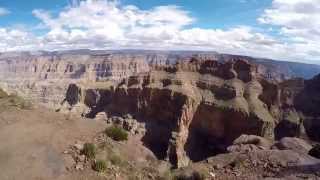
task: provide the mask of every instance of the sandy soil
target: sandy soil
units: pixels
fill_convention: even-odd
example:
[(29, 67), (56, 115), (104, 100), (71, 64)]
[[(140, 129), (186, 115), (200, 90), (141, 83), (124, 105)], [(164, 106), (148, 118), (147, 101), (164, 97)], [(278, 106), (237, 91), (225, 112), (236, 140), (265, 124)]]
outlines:
[(105, 128), (105, 124), (103, 122), (92, 120), (87, 120), (79, 118), (69, 117), (65, 115), (44, 109), (24, 110), (10, 109), (0, 113), (0, 167), (1, 171), (0, 176), (1, 180), (44, 180), (57, 179), (62, 180), (66, 179), (70, 180), (75, 179), (90, 179), (90, 173), (86, 173), (88, 176), (81, 176), (81, 173), (71, 175), (67, 172), (66, 167), (67, 161), (63, 155), (63, 151), (78, 140), (85, 141), (91, 141), (94, 136)]

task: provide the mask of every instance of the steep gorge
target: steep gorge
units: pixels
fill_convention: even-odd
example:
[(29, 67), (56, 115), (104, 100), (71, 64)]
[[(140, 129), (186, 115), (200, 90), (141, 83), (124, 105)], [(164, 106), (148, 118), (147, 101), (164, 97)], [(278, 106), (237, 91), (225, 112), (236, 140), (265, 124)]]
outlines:
[(266, 80), (264, 75), (259, 71), (261, 67), (238, 58), (226, 62), (197, 58), (184, 59), (170, 64), (162, 57), (153, 57), (136, 55), (114, 54), (107, 55), (72, 55), (19, 57), (0, 61), (0, 86), (10, 93), (17, 93), (39, 104), (63, 113), (72, 113), (90, 118), (94, 118), (97, 114), (102, 112), (109, 116), (131, 114), (138, 120), (145, 123), (146, 132), (142, 140), (147, 147), (152, 150), (159, 159), (167, 159), (178, 167), (186, 166), (189, 161), (199, 161), (220, 152), (225, 151), (227, 146), (242, 134), (250, 134), (257, 135), (271, 139), (287, 136), (301, 136), (305, 125), (308, 134), (315, 134), (313, 128), (316, 123), (315, 116), (312, 121), (303, 121), (304, 117), (300, 114), (308, 114), (308, 106), (301, 106), (302, 102), (311, 101), (303, 95), (311, 92), (315, 94), (317, 87), (304, 89), (304, 80), (290, 80), (279, 83), (271, 80)]
[[(79, 102), (89, 107), (90, 112), (85, 113), (87, 117), (93, 117), (100, 112), (104, 112), (109, 115), (114, 114), (118, 115), (131, 114), (141, 121), (145, 122), (147, 131), (143, 140), (158, 157), (163, 159), (167, 158), (179, 167), (187, 165), (189, 160), (197, 161), (202, 160), (216, 152), (221, 151), (236, 138), (243, 134), (254, 134), (273, 139), (273, 131), (275, 124), (275, 119), (264, 102), (259, 99), (264, 90), (255, 71), (255, 67), (243, 60), (239, 60), (222, 64), (215, 61), (194, 61), (168, 67), (156, 68), (145, 75), (132, 76), (118, 83), (112, 83), (101, 85), (86, 86), (78, 85), (81, 91), (76, 90), (75, 92), (84, 92), (76, 95), (72, 93), (65, 99), (76, 99), (72, 96), (80, 97)], [(74, 106), (73, 100), (68, 104)]]

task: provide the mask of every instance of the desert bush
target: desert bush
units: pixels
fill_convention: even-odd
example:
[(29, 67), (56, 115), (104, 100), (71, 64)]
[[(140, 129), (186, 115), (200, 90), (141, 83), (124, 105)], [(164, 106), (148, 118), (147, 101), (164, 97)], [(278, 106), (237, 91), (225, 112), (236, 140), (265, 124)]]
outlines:
[(12, 106), (22, 109), (31, 109), (32, 107), (32, 105), (30, 101), (27, 101), (19, 96), (15, 95), (9, 95), (8, 97), (7, 95), (8, 101), (10, 106)]
[(109, 159), (110, 161), (113, 165), (117, 165), (118, 166), (122, 164), (122, 160), (121, 157), (115, 154), (113, 154), (109, 156)]
[(82, 154), (84, 154), (87, 158), (92, 159), (94, 159), (96, 155), (96, 146), (94, 144), (90, 143), (85, 143), (82, 150)]
[(106, 162), (102, 160), (98, 160), (94, 163), (93, 168), (94, 170), (100, 172), (104, 172), (107, 168)]
[(128, 139), (128, 134), (125, 130), (121, 128), (116, 126), (111, 126), (113, 127), (109, 127), (105, 130), (105, 134), (109, 137), (116, 141), (123, 141)]

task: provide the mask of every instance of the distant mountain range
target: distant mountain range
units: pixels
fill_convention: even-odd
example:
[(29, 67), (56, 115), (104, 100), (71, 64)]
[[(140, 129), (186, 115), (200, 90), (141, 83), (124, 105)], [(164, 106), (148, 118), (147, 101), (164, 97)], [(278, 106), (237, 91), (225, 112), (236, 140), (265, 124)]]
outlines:
[(304, 63), (283, 61), (245, 56), (226, 54), (222, 54), (212, 51), (208, 52), (204, 51), (167, 51), (145, 50), (99, 50), (79, 49), (74, 50), (58, 51), (34, 51), (30, 52), (26, 51), (22, 52), (10, 52), (0, 53), (0, 60), (7, 60), (32, 56), (54, 56), (77, 55), (106, 56), (115, 54), (136, 57), (134, 56), (144, 57), (150, 63), (174, 63), (179, 60), (187, 60), (194, 57), (201, 59), (214, 59), (221, 62), (229, 61), (233, 59), (243, 59), (247, 60), (251, 63), (261, 65), (260, 71), (267, 76), (277, 79), (286, 79), (298, 77), (306, 79), (309, 79), (320, 73), (320, 65), (314, 64), (308, 64)]

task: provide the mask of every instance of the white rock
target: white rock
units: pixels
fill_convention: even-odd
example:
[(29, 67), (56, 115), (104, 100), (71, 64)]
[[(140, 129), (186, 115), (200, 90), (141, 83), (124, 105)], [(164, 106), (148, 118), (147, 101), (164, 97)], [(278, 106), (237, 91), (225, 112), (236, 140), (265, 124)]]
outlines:
[(82, 164), (78, 164), (80, 163), (76, 164), (75, 169), (78, 170), (84, 170), (84, 165)]
[(74, 145), (74, 147), (78, 150), (82, 150), (84, 145), (84, 143), (79, 141), (77, 141)]

